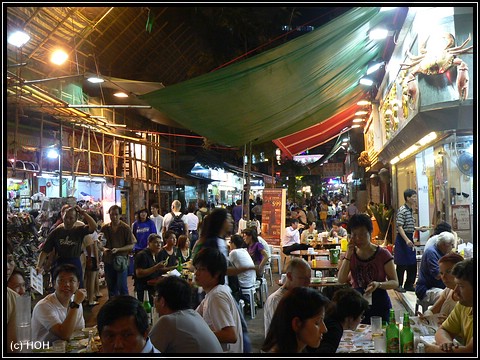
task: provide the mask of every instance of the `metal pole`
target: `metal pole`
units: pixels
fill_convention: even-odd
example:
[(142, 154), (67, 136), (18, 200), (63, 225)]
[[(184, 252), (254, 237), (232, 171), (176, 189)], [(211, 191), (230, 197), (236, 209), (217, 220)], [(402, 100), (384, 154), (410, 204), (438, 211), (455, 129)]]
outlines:
[(247, 184), (246, 182), (247, 188), (246, 187), (247, 197), (247, 203), (248, 205), (247, 210), (248, 208), (247, 217), (248, 222), (250, 219), (250, 205), (249, 198), (251, 185), (250, 184), (251, 171), (252, 155), (252, 144), (250, 141), (249, 143), (248, 159), (247, 170)]
[(58, 155), (59, 161), (59, 197), (62, 198), (63, 194), (62, 187), (63, 179), (62, 170), (63, 172), (62, 165), (62, 137), (63, 125), (61, 121), (60, 123), (59, 143), (59, 157)]

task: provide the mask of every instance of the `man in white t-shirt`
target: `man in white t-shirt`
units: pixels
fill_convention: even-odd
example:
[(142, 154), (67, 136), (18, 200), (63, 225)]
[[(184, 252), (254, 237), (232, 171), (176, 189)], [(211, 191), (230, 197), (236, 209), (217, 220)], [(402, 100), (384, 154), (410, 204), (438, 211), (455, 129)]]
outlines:
[[(163, 233), (165, 233), (169, 228), (170, 224), (173, 220), (172, 211), (175, 216), (177, 216), (182, 215), (181, 210), (181, 202), (178, 200), (174, 200), (172, 203), (171, 208), (171, 212), (169, 212), (164, 216), (163, 221)], [(187, 221), (185, 216), (182, 216), (182, 219), (185, 224), (185, 234), (188, 234), (188, 226)]]
[(243, 334), (240, 314), (236, 303), (231, 294), (230, 288), (224, 284), (227, 267), (227, 261), (225, 257), (218, 249), (207, 247), (200, 250), (193, 260), (193, 265), (195, 269), (195, 280), (198, 286), (202, 286), (206, 293), (206, 295), (196, 310), (203, 318), (218, 339), (224, 351), (230, 353), (243, 353)]
[[(53, 279), (55, 292), (48, 295), (37, 303), (33, 309), (31, 321), (31, 332), (32, 338), (36, 341), (47, 341), (52, 342), (59, 339), (68, 341), (75, 330), (80, 330), (85, 327), (85, 323), (83, 313), (82, 303), (86, 296), (86, 289), (79, 289), (78, 270), (74, 265), (68, 264), (62, 264), (55, 269)], [(72, 295), (74, 299), (71, 301)]]
[(151, 205), (151, 210), (152, 214), (150, 217), (155, 224), (157, 231), (157, 233), (163, 241), (162, 234), (162, 233), (164, 218), (160, 213), (160, 207), (158, 203), (155, 203)]
[(300, 236), (298, 228), (299, 228), (299, 219), (294, 218), (289, 221), (291, 221), (291, 225), (286, 228), (284, 238), (283, 236), (281, 244), (282, 246), (282, 250), (285, 255), (290, 255), (290, 251), (301, 250), (306, 250), (309, 246), (306, 244), (300, 244)]
[[(252, 258), (244, 246), (243, 238), (239, 235), (232, 235), (230, 242), (230, 247), (229, 260), (231, 264), (236, 268), (249, 267), (253, 267), (255, 266)], [(249, 270), (242, 272), (237, 275), (239, 282), (240, 288), (250, 288), (255, 286), (256, 278), (256, 274), (255, 270)]]
[(311, 277), (311, 267), (304, 259), (295, 257), (287, 264), (286, 271), (286, 279), (284, 284), (277, 290), (268, 297), (264, 307), (264, 319), (265, 335), (266, 337), (274, 313), (282, 297), (290, 290), (296, 287), (309, 286)]

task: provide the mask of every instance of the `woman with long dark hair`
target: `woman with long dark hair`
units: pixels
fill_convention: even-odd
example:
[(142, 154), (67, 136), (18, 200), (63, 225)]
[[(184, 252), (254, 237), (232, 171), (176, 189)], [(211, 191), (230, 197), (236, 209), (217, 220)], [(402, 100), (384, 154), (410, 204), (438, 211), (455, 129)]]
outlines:
[(290, 290), (280, 301), (275, 311), (265, 340), (262, 347), (262, 352), (285, 353), (302, 353), (307, 345), (315, 348), (319, 346), (323, 335), (327, 330), (324, 321), (326, 305), (330, 302), (327, 298), (315, 289), (304, 287), (297, 287)]
[(225, 239), (226, 236), (231, 233), (233, 224), (233, 219), (226, 209), (220, 208), (215, 208), (209, 215), (205, 216), (202, 224), (201, 235), (194, 247), (192, 253), (192, 258), (194, 258), (200, 249), (204, 247), (213, 247), (218, 249), (227, 259), (228, 255), (228, 251)]

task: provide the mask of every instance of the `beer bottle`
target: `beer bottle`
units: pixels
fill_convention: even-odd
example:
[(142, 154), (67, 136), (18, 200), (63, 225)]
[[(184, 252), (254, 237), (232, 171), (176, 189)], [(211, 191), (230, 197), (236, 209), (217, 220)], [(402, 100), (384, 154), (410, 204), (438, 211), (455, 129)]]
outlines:
[[(153, 323), (152, 314), (152, 307), (148, 299), (143, 302), (143, 306), (147, 314), (148, 318), (149, 324), (152, 324)], [(148, 298), (148, 295), (147, 296)]]
[(389, 353), (399, 353), (399, 329), (396, 323), (394, 309), (390, 309), (390, 318), (389, 323), (386, 329), (386, 352)]
[(412, 330), (410, 326), (409, 315), (406, 311), (404, 314), (403, 323), (403, 327), (400, 333), (400, 345), (401, 353), (414, 353), (414, 335)]
[(183, 266), (182, 262), (182, 258), (180, 257), (178, 257), (177, 271), (181, 274), (179, 275), (182, 276)]

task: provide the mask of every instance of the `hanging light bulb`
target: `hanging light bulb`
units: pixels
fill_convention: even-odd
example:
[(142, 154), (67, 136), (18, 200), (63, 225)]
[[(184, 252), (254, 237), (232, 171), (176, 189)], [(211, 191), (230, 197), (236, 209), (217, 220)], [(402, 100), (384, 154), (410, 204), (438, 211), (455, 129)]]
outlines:
[(60, 65), (64, 64), (67, 59), (68, 59), (68, 55), (64, 50), (58, 49), (53, 52), (50, 59), (52, 63), (57, 64), (55, 65)]

